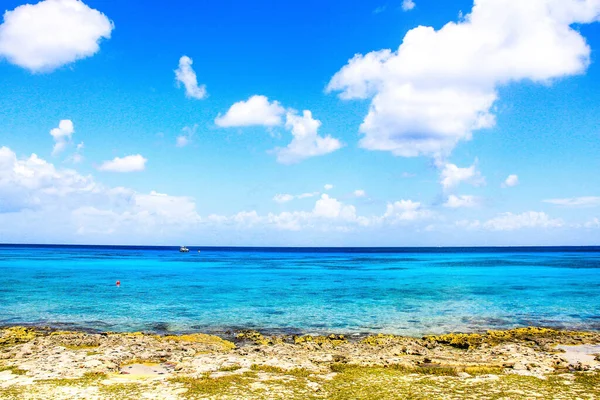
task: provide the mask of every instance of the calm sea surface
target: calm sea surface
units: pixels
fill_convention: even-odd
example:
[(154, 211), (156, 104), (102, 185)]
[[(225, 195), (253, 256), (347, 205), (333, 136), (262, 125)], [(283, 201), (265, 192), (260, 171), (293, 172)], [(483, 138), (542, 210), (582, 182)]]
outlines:
[[(538, 325), (600, 330), (600, 248), (404, 249), (249, 249), (212, 248), (190, 248), (190, 253), (179, 253), (177, 248), (156, 248), (73, 246), (0, 246), (0, 325), (32, 323), (71, 328), (84, 328), (117, 331), (140, 330), (163, 332), (203, 331), (212, 332), (251, 328), (274, 332), (347, 333), (380, 332), (413, 335), (454, 331), (475, 331), (529, 325)], [(119, 279), (122, 287), (114, 285)]]

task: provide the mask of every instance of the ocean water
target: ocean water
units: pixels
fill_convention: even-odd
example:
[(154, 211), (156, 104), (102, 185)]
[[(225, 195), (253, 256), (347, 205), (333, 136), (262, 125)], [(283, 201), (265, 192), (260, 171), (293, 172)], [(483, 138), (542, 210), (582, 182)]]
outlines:
[(72, 246), (20, 246), (0, 245), (0, 325), (31, 324), (84, 329), (119, 331), (188, 332), (197, 331), (218, 333), (236, 329), (257, 329), (269, 332), (305, 333), (354, 333), (379, 332), (413, 335), (459, 331), (466, 332), (534, 325), (600, 330), (600, 248), (492, 248), (434, 249), (257, 249), (213, 248), (190, 248), (190, 253), (179, 253), (177, 248)]

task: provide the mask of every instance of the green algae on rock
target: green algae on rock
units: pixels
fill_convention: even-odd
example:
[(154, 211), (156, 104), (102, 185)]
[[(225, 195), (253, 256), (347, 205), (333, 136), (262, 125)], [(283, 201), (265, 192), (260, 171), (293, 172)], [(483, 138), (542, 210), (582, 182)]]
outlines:
[(14, 345), (15, 344), (28, 342), (34, 339), (39, 333), (38, 329), (19, 326), (15, 326), (2, 329), (0, 337), (0, 346)]
[(179, 342), (198, 343), (215, 347), (215, 350), (219, 350), (219, 349), (224, 351), (231, 350), (236, 348), (235, 344), (229, 341), (223, 339), (217, 336), (200, 333), (194, 333), (196, 334), (174, 335), (168, 335), (161, 338), (163, 340), (169, 340)]
[(463, 333), (454, 333), (439, 335), (424, 336), (425, 342), (444, 344), (463, 349), (473, 348), (481, 346), (482, 344), (495, 345), (506, 342), (533, 342), (539, 344), (549, 340), (551, 341), (560, 339), (571, 344), (582, 343), (590, 341), (598, 340), (599, 335), (589, 332), (568, 331), (542, 327), (526, 327), (507, 330), (489, 330), (485, 334), (473, 333), (469, 334)]
[(285, 336), (272, 336), (268, 337), (257, 331), (251, 330), (248, 330), (240, 332), (236, 335), (237, 339), (241, 341), (248, 341), (255, 344), (260, 345), (272, 345), (284, 343), (285, 339)]
[(310, 335), (298, 336), (294, 336), (293, 340), (295, 344), (310, 343), (314, 343), (321, 346), (326, 345), (330, 345), (334, 347), (348, 342), (344, 335), (338, 335), (333, 334), (326, 336), (314, 336)]

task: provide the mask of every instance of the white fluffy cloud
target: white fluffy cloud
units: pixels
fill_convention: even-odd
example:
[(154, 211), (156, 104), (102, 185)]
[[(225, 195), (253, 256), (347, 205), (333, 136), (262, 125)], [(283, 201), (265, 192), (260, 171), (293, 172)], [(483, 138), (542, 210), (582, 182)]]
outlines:
[(219, 115), (215, 120), (216, 125), (223, 127), (265, 126), (270, 127), (277, 126), (282, 124), (282, 117), (285, 113), (285, 109), (276, 101), (270, 102), (266, 96), (258, 95), (254, 95), (247, 100), (234, 103), (223, 116)]
[(101, 171), (118, 172), (135, 172), (144, 170), (147, 159), (139, 154), (135, 155), (131, 155), (120, 158), (121, 157), (116, 157), (112, 160), (106, 161), (101, 164), (97, 169)]
[(322, 194), (320, 199), (316, 201), (315, 207), (313, 211), (314, 215), (318, 217), (333, 218), (337, 218), (341, 216), (344, 219), (356, 219), (356, 210), (354, 206), (349, 205), (345, 205), (336, 199), (332, 198), (326, 194)]
[(328, 135), (323, 137), (317, 134), (322, 122), (313, 118), (310, 110), (304, 110), (302, 115), (298, 115), (296, 111), (291, 109), (286, 111), (277, 101), (270, 102), (267, 97), (260, 95), (254, 95), (247, 100), (234, 103), (224, 115), (219, 114), (215, 120), (216, 125), (223, 127), (234, 127), (257, 126), (274, 127), (283, 125), (282, 116), (286, 114), (285, 128), (290, 131), (293, 137), (291, 142), (285, 147), (278, 147), (273, 150), (277, 157), (277, 161), (283, 164), (290, 164), (297, 163), (307, 158), (324, 155), (343, 147), (340, 141)]
[(381, 220), (392, 222), (390, 223), (397, 223), (407, 221), (415, 221), (415, 220), (431, 218), (434, 214), (422, 206), (421, 202), (415, 202), (411, 200), (402, 200), (387, 204), (386, 211)]
[(0, 213), (20, 210), (26, 208), (37, 208), (45, 205), (49, 198), (57, 197), (62, 198), (76, 194), (82, 195), (97, 192), (98, 187), (91, 177), (82, 176), (70, 169), (57, 170), (53, 165), (33, 154), (25, 159), (18, 159), (15, 153), (7, 147), (0, 147)]
[(552, 204), (565, 207), (593, 207), (600, 206), (600, 197), (592, 196), (582, 196), (584, 197), (566, 198), (562, 198), (550, 199), (542, 200), (546, 203)]
[(63, 151), (66, 147), (71, 141), (72, 134), (74, 133), (74, 126), (71, 120), (60, 120), (58, 127), (54, 128), (50, 131), (50, 135), (54, 138), (55, 143), (52, 154), (55, 155)]
[[(404, 200), (388, 203), (384, 214), (369, 217), (358, 215), (356, 208), (326, 194), (321, 194), (312, 209), (307, 211), (286, 211), (278, 214), (272, 213), (265, 215), (260, 215), (253, 211), (246, 211), (229, 216), (211, 215), (206, 220), (214, 224), (248, 227), (247, 219), (252, 219), (252, 226), (258, 225), (283, 230), (297, 231), (303, 229), (307, 229), (323, 231), (349, 231), (361, 227), (377, 227), (401, 225), (413, 225), (435, 217), (434, 213), (427, 209), (421, 203), (408, 200)], [(297, 196), (287, 195), (279, 195), (273, 198), (288, 201)]]
[(512, 174), (508, 176), (502, 184), (502, 187), (506, 188), (509, 187), (513, 187), (519, 184), (519, 179), (517, 175), (513, 174)]
[(485, 184), (485, 180), (477, 169), (477, 161), (474, 164), (466, 168), (461, 168), (454, 164), (445, 164), (440, 174), (440, 183), (445, 190), (451, 189), (457, 186), (462, 182), (466, 182), (475, 186), (479, 186)]
[(311, 157), (324, 155), (340, 149), (342, 145), (340, 141), (328, 135), (324, 137), (318, 134), (318, 130), (321, 125), (320, 121), (313, 118), (312, 113), (308, 110), (304, 110), (302, 116), (296, 114), (292, 112), (287, 113), (285, 127), (292, 133), (293, 138), (290, 144), (284, 148), (278, 148), (274, 150), (277, 155), (277, 161), (284, 164), (291, 164), (299, 162), (307, 158)]
[(493, 106), (498, 97), (497, 89), (500, 85), (525, 80), (537, 82), (548, 82), (553, 79), (583, 73), (590, 62), (590, 49), (581, 34), (570, 25), (595, 22), (600, 17), (600, 0), (594, 0), (476, 0), (471, 12), (458, 22), (450, 22), (437, 31), (433, 27), (420, 26), (409, 31), (396, 51), (384, 50), (355, 55), (344, 67), (333, 76), (327, 87), (327, 91), (339, 91), (342, 99), (372, 99), (369, 111), (359, 130), (364, 136), (359, 143), (365, 149), (389, 151), (398, 156), (413, 157), (421, 154), (440, 158), (448, 154), (460, 140), (470, 140), (473, 131), (493, 126), (495, 122)]
[(366, 192), (365, 191), (361, 189), (358, 189), (354, 191), (353, 194), (355, 197), (364, 197), (366, 196)]
[(333, 189), (334, 187), (334, 185), (330, 184), (325, 184), (324, 187), (324, 189), (328, 191), (329, 190)]
[[(49, 234), (56, 239), (61, 232), (72, 238), (76, 235), (103, 234), (118, 232), (122, 234), (135, 233), (138, 238), (151, 232), (155, 236), (162, 228), (169, 227), (169, 234), (176, 232), (179, 228), (199, 223), (200, 219), (193, 199), (186, 197), (171, 196), (154, 192), (148, 194), (138, 193), (132, 189), (120, 187), (110, 188), (98, 183), (90, 176), (83, 176), (71, 169), (61, 169), (33, 154), (20, 160), (12, 150), (6, 147), (0, 147), (0, 229), (8, 225), (6, 221), (16, 221), (20, 229), (31, 229), (32, 235), (36, 235), (38, 229), (42, 229), (38, 221), (56, 221), (57, 223)], [(66, 232), (60, 230), (71, 230)]]
[(89, 7), (80, 0), (45, 0), (33, 5), (29, 4), (22, 5), (11, 11), (6, 11), (4, 15), (4, 21), (0, 28), (0, 55), (6, 58), (10, 62), (34, 72), (50, 71), (61, 66), (93, 55), (99, 51), (99, 43), (102, 38), (109, 39), (114, 25), (103, 13)]
[(176, 81), (178, 85), (184, 84), (185, 90), (186, 97), (197, 99), (203, 99), (207, 96), (206, 85), (198, 85), (197, 77), (195, 72), (192, 67), (193, 61), (190, 57), (183, 55), (179, 61), (179, 67), (175, 71)]
[(405, 11), (409, 11), (415, 8), (416, 5), (413, 0), (403, 0), (402, 5), (402, 9)]
[[(210, 215), (207, 220), (215, 224), (234, 225), (242, 228), (259, 225), (267, 227), (272, 227), (279, 230), (297, 231), (301, 229), (314, 229), (324, 231), (346, 231), (358, 226), (367, 226), (372, 223), (371, 219), (364, 217), (358, 216), (354, 206), (347, 205), (336, 199), (326, 194), (322, 194), (315, 204), (312, 210), (304, 211), (283, 212), (278, 214), (272, 213), (265, 215), (260, 215), (254, 211), (245, 211), (229, 216)], [(281, 195), (281, 199), (287, 200), (292, 195)]]
[(483, 228), (495, 231), (510, 231), (525, 228), (554, 228), (563, 226), (563, 221), (559, 219), (553, 219), (543, 212), (538, 212), (531, 211), (518, 214), (507, 212), (487, 221), (483, 224)]
[[(54, 238), (64, 238), (68, 241), (109, 241), (158, 243), (177, 243), (204, 229), (214, 232), (214, 228), (225, 229), (265, 229), (295, 231), (302, 230), (325, 232), (346, 232), (360, 228), (418, 224), (420, 220), (429, 218), (433, 215), (419, 203), (406, 200), (388, 204), (384, 214), (367, 217), (359, 215), (356, 208), (326, 194), (320, 194), (311, 209), (299, 211), (261, 214), (253, 210), (239, 212), (229, 216), (212, 214), (204, 219), (198, 214), (195, 199), (183, 196), (172, 196), (154, 191), (147, 193), (139, 193), (132, 189), (123, 187), (108, 187), (96, 182), (91, 176), (83, 176), (73, 170), (58, 168), (34, 155), (20, 159), (10, 148), (2, 147), (0, 151), (0, 235), (11, 234), (16, 223), (21, 231), (33, 232), (20, 235), (27, 242), (50, 224), (53, 228), (45, 233)], [(305, 193), (294, 197), (316, 197), (319, 193)]]
[[(200, 219), (196, 212), (196, 207), (195, 203), (191, 198), (183, 196), (172, 196), (154, 191), (152, 191), (148, 194), (136, 194), (134, 197), (134, 212), (142, 213), (147, 213), (155, 217), (154, 221), (158, 215), (161, 219), (161, 222), (166, 224), (177, 223), (181, 223), (181, 221), (192, 222)], [(174, 220), (169, 222), (169, 217)]]
[(186, 197), (171, 196), (153, 191), (148, 194), (138, 193), (129, 189), (112, 190), (114, 196), (122, 196), (127, 193), (127, 199), (122, 205), (109, 207), (105, 204), (91, 205), (82, 205), (71, 211), (71, 219), (78, 235), (103, 234), (118, 233), (122, 234), (133, 233), (137, 235), (147, 235), (151, 232), (155, 235), (163, 234), (172, 235), (180, 229), (192, 227), (200, 223), (201, 219), (196, 210), (196, 205), (193, 199)]
[(481, 199), (475, 196), (471, 195), (449, 195), (447, 201), (442, 205), (449, 208), (469, 208), (479, 206), (481, 202)]

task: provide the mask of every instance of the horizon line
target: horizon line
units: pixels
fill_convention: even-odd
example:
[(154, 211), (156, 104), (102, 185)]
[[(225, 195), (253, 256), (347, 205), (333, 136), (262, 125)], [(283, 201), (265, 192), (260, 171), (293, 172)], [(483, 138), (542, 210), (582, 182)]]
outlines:
[[(558, 248), (574, 248), (578, 249), (585, 248), (596, 248), (600, 249), (600, 243), (593, 245), (470, 245), (428, 246), (288, 246), (266, 245), (184, 245), (189, 248), (222, 249), (368, 249), (468, 249), (503, 249), (526, 248), (545, 248), (549, 249)], [(183, 245), (162, 245), (140, 244), (87, 244), (65, 243), (0, 243), (0, 247), (8, 247), (12, 246), (19, 247), (88, 247), (108, 247), (169, 248), (179, 248)]]

